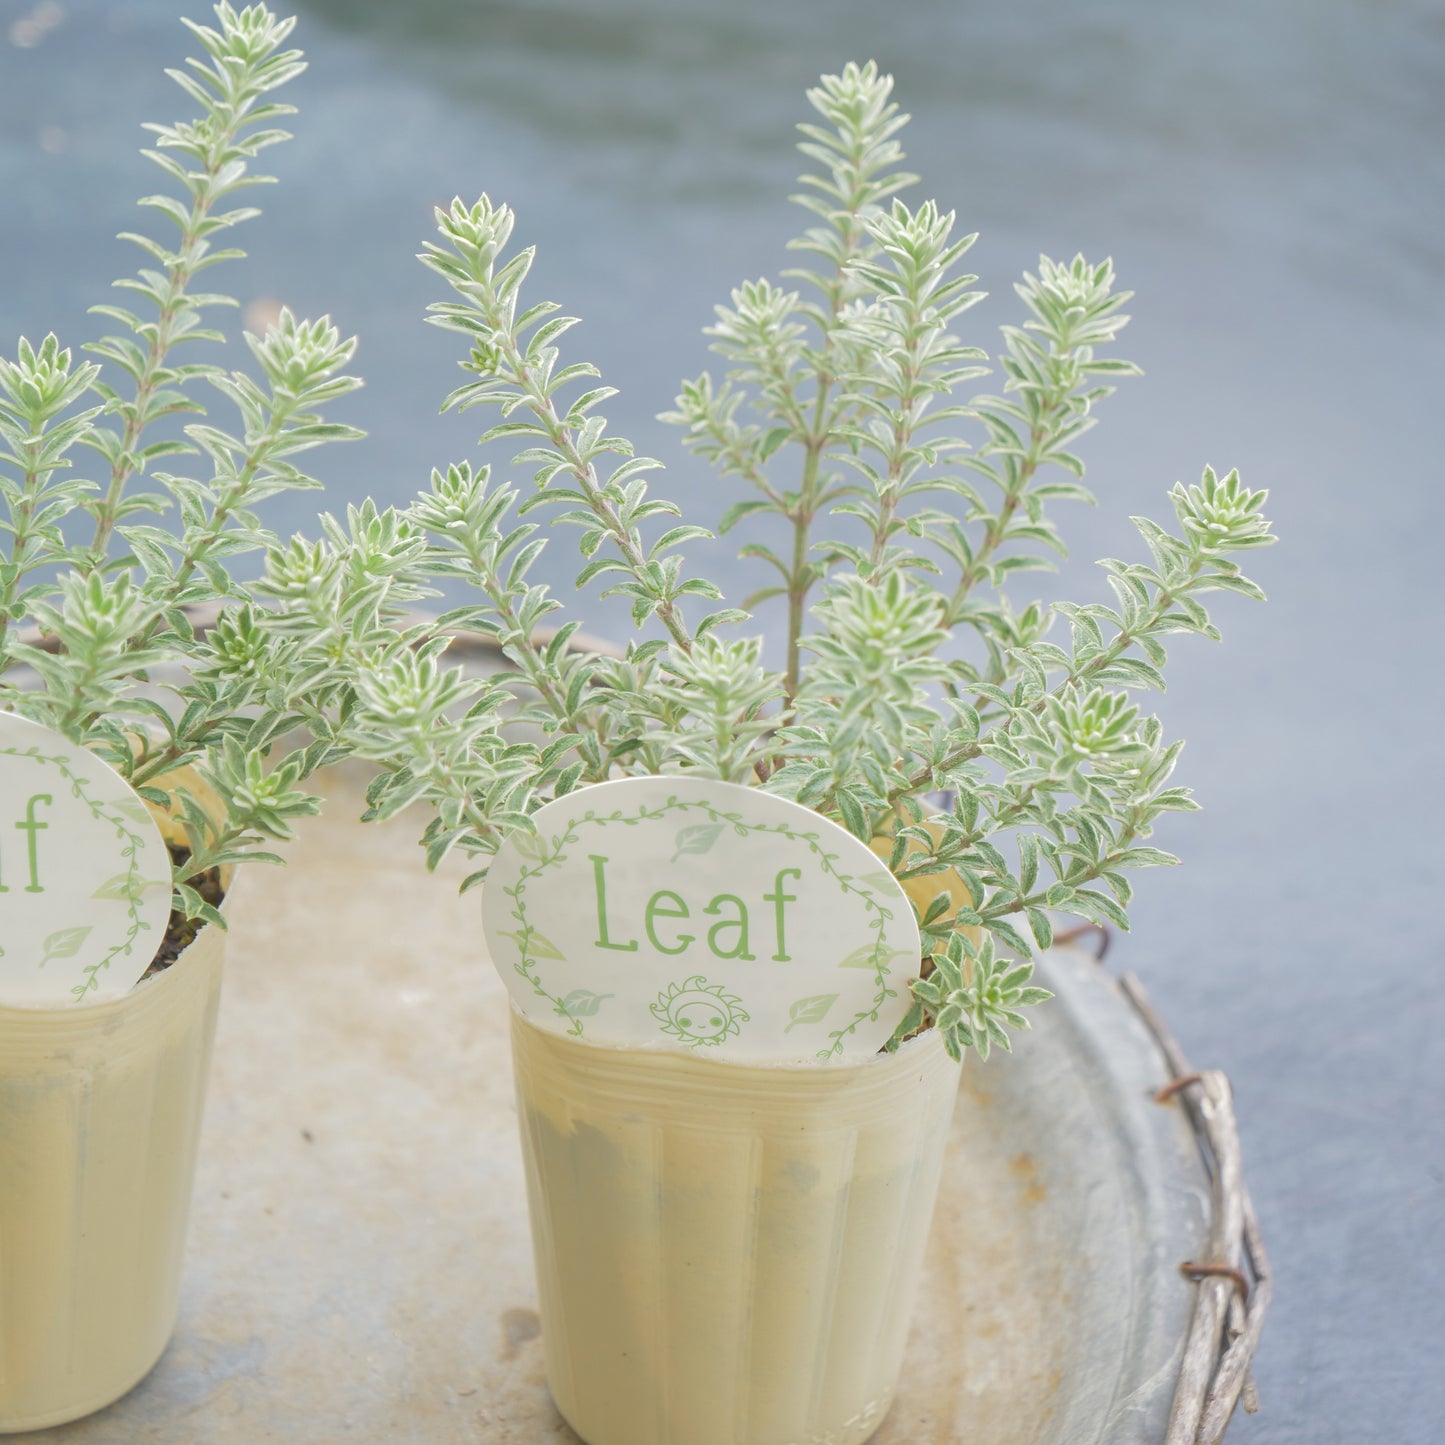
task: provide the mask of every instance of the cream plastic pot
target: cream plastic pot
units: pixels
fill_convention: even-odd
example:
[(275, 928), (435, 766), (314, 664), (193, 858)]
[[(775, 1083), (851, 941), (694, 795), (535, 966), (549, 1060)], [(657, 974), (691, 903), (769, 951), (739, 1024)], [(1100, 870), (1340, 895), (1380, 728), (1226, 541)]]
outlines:
[(548, 1379), (556, 1406), (588, 1445), (856, 1445), (876, 1431), (892, 1399), (910, 1324), (960, 1071), (932, 1030), (891, 1054), (848, 1066), (757, 1067), (680, 1053), (603, 1047), (538, 1029), (513, 1012), (512, 1038)]
[(125, 1393), (148, 1373), (165, 1347), (175, 1324), (182, 1255), (223, 966), (224, 932), (208, 925), (174, 965), (119, 998), (92, 1005), (48, 1009), (0, 1007), (0, 1435), (46, 1427), (92, 1413)]

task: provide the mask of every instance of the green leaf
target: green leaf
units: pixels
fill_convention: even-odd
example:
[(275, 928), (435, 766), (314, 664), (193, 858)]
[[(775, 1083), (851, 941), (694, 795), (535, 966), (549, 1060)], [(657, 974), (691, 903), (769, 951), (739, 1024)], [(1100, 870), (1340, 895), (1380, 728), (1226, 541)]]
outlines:
[(854, 836), (865, 842), (870, 841), (871, 833), (866, 813), (853, 795), (840, 789), (835, 796), (835, 801), (845, 826)]
[(610, 994), (599, 994), (583, 989), (577, 989), (566, 995), (561, 1002), (559, 1011), (568, 1017), (574, 1018), (596, 1015), (601, 1005), (605, 1000), (615, 996)]
[(881, 950), (881, 960), (879, 945), (875, 943), (861, 945), (839, 962), (838, 967), (842, 968), (874, 970), (880, 961), (885, 970), (891, 970), (893, 963), (898, 960), (907, 960), (908, 954), (900, 950)]
[(1127, 914), (1113, 898), (1096, 890), (1083, 889), (1076, 891), (1067, 905), (1068, 911), (1084, 917), (1095, 923), (1111, 922), (1124, 931), (1129, 931), (1129, 922)]
[(873, 891), (891, 896), (895, 894), (899, 886), (892, 873), (886, 872), (877, 872), (859, 876), (852, 880)]
[(1031, 907), (1025, 911), (1035, 940), (1040, 949), (1048, 949), (1053, 943), (1053, 931), (1051, 922), (1048, 916), (1043, 910)]
[(514, 941), (524, 956), (552, 959), (558, 961), (566, 962), (565, 957), (556, 946), (544, 935), (534, 928), (529, 927), (516, 932), (500, 932), (499, 936), (508, 938)]
[(1019, 931), (1002, 918), (986, 919), (982, 923), (986, 929), (1004, 942), (1019, 955), (1026, 958), (1031, 956), (1033, 950), (1031, 946)]
[(169, 890), (171, 884), (169, 879), (144, 879), (134, 878), (131, 872), (128, 870), (117, 874), (103, 883), (90, 895), (93, 899), (129, 901), (135, 892), (142, 892), (147, 889), (162, 888)]
[(1119, 867), (1138, 868), (1157, 866), (1176, 866), (1180, 862), (1176, 856), (1163, 850), (1151, 847), (1136, 846), (1126, 850), (1115, 858), (1115, 865)]
[(682, 828), (677, 834), (675, 840), (675, 852), (671, 861), (675, 862), (677, 858), (686, 854), (704, 854), (710, 851), (726, 830), (726, 824), (700, 824)]
[(47, 936), (42, 945), (42, 956), (38, 967), (43, 968), (49, 961), (73, 957), (78, 954), (87, 937), (92, 931), (92, 926), (85, 925), (68, 927), (54, 932)]
[(815, 1024), (823, 1021), (829, 1011), (839, 996), (837, 993), (800, 998), (791, 1005), (789, 1011), (789, 1023), (783, 1031), (788, 1034), (794, 1026)]

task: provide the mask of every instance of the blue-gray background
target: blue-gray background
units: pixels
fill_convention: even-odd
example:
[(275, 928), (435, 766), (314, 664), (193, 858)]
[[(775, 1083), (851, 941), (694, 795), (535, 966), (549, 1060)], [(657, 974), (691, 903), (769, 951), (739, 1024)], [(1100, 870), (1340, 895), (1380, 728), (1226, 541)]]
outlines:
[[(268, 155), (283, 184), (257, 194), (268, 213), (240, 236), (251, 262), (213, 276), (261, 315), (277, 300), (360, 333), (366, 390), (350, 413), (372, 436), (324, 461), (333, 507), (367, 494), (402, 502), (435, 465), (466, 454), (480, 421), (435, 416), (454, 377), (455, 341), (420, 320), (435, 288), (414, 260), (437, 202), (486, 190), (517, 208), (521, 233), (541, 246), (534, 287), (583, 317), (567, 355), (593, 360), (622, 392), (607, 408), (612, 425), (670, 464), (658, 487), (705, 521), (721, 504), (718, 490), (653, 417), (709, 359), (700, 330), (732, 284), (780, 269), (800, 214), (782, 201), (798, 169), (791, 133), (816, 74), (871, 55), (897, 77), (911, 166), (979, 239), (971, 260), (992, 298), (963, 320), (980, 345), (1016, 315), (1009, 283), (1040, 254), (1113, 256), (1136, 313), (1122, 350), (1147, 370), (1107, 404), (1083, 448), (1100, 508), (1064, 510), (1072, 590), (1103, 593), (1092, 559), (1137, 550), (1127, 514), (1165, 511), (1164, 489), (1213, 463), (1270, 490), (1281, 546), (1251, 558), (1270, 604), (1222, 603), (1225, 645), (1181, 641), (1158, 710), (1190, 743), (1182, 769), (1208, 810), (1166, 830), (1187, 866), (1140, 878), (1134, 933), (1118, 945), (1119, 962), (1141, 974), (1197, 1063), (1224, 1067), (1235, 1081), (1250, 1177), (1277, 1271), (1278, 1293), (1257, 1369), (1264, 1413), (1231, 1426), (1240, 1445), (1439, 1441), (1445, 1419), (1442, 987), (1438, 928), (1441, 479), (1438, 440), (1445, 339), (1445, 9), (1430, 0), (1035, 0), (1031, 3), (703, 0), (298, 0), (311, 70), (294, 86), (296, 142)], [(147, 223), (132, 202), (161, 179), (136, 153), (139, 121), (189, 114), (159, 70), (192, 49), (170, 0), (0, 0), (0, 337), (94, 334), (85, 310), (136, 258), (113, 233)], [(712, 570), (739, 598), (756, 579), (721, 553)], [(270, 513), (277, 528), (311, 527), (312, 497)], [(547, 569), (569, 577), (571, 538), (560, 537)], [(591, 608), (591, 630), (620, 636), (623, 623)]]

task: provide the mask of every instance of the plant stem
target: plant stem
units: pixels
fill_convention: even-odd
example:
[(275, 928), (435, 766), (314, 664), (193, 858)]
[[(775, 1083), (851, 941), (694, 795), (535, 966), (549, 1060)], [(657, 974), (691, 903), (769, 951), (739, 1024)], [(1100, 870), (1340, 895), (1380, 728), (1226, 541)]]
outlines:
[[(528, 405), (543, 426), (555, 450), (566, 459), (570, 473), (579, 484), (590, 507), (618, 549), (635, 579), (650, 590), (646, 577), (647, 561), (618, 515), (607, 495), (594, 465), (579, 452), (572, 431), (557, 412), (550, 396), (538, 384), (507, 317), (494, 312), (491, 319), (501, 351), (511, 365), (510, 381), (524, 391)], [(692, 639), (670, 597), (657, 595), (653, 608), (673, 642), (684, 655), (692, 652)]]
[(9, 560), (12, 570), (6, 576), (3, 591), (3, 609), (0, 613), (0, 654), (4, 650), (12, 613), (23, 576), (28, 569), (24, 558), (32, 539), (28, 527), (39, 499), (38, 494), (42, 481), (41, 473), (35, 465), (42, 442), (37, 440), (26, 444), (27, 466), (23, 474), (23, 498), (15, 510), (14, 539)]
[(828, 436), (825, 419), (832, 379), (820, 369), (811, 430), (804, 439), (805, 453), (797, 505), (786, 512), (793, 526), (793, 550), (788, 585), (788, 626), (786, 659), (784, 709), (789, 710), (797, 697), (801, 668), (800, 647), (808, 594), (814, 582), (808, 558), (810, 531), (817, 512), (818, 473)]
[(897, 508), (908, 454), (915, 428), (915, 418), (918, 396), (914, 389), (923, 371), (917, 360), (919, 337), (919, 316), (910, 314), (906, 348), (908, 359), (895, 417), (885, 485), (880, 492), (872, 547), (869, 560), (871, 572), (875, 574), (883, 561)]
[[(168, 270), (165, 299), (150, 333), (144, 368), (136, 383), (135, 401), (126, 409), (126, 420), (121, 442), (104, 499), (98, 508), (92, 551), (102, 556), (116, 525), (125, 485), (137, 470), (136, 448), (147, 424), (155, 419), (148, 410), (174, 339), (172, 333), (176, 321), (186, 310), (186, 292), (206, 247), (200, 232), (216, 200), (213, 189), (243, 120), (238, 113), (232, 124), (213, 143), (203, 171), (204, 181), (195, 190), (175, 262)], [(167, 409), (161, 416), (183, 408), (179, 405)]]
[(986, 575), (990, 558), (1002, 544), (1011, 521), (1040, 465), (1051, 423), (1067, 398), (1067, 392), (1055, 389), (1042, 403), (1039, 416), (1031, 426), (1029, 444), (1025, 456), (1018, 464), (1017, 473), (1005, 491), (998, 514), (989, 516), (983, 537), (970, 565), (964, 571), (948, 603), (947, 616), (951, 626), (959, 620), (961, 607), (972, 590)]

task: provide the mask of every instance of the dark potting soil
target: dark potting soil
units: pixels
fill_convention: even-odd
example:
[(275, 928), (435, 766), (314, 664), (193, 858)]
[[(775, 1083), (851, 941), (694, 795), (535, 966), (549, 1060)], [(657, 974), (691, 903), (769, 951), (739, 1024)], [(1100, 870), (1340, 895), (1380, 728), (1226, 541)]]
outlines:
[[(161, 945), (142, 978), (143, 981), (171, 966), (206, 925), (205, 920), (196, 918), (190, 919), (173, 909), (170, 915), (165, 935)], [(219, 907), (225, 895), (219, 869), (212, 868), (187, 881), (207, 903)], [(184, 864), (190, 855), (185, 849), (170, 846), (173, 862), (178, 866)]]

